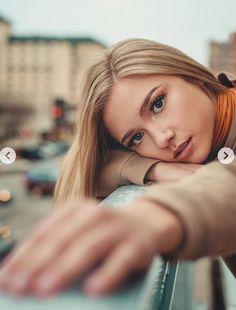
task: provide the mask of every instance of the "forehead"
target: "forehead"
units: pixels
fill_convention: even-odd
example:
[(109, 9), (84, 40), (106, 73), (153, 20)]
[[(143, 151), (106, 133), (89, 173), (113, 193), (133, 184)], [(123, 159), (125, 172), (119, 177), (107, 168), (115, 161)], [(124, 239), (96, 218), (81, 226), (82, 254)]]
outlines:
[(155, 76), (145, 77), (141, 77), (125, 78), (118, 81), (113, 85), (112, 91), (109, 99), (105, 106), (103, 114), (103, 120), (105, 125), (110, 133), (115, 137), (117, 136), (117, 133), (124, 132), (128, 125), (135, 125), (140, 108), (148, 92), (153, 88), (163, 83), (164, 76), (156, 75)]

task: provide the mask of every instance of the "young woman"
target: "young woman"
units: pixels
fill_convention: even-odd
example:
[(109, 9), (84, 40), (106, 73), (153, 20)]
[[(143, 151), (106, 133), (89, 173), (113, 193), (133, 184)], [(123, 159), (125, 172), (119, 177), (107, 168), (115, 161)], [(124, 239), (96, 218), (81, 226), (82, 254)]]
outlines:
[[(57, 184), (55, 199), (57, 203), (69, 196), (90, 197), (102, 196), (100, 190), (111, 191), (119, 184), (132, 181), (124, 178), (129, 177), (134, 178), (133, 183), (143, 183), (143, 178), (148, 168), (159, 160), (172, 163), (182, 162), (194, 164), (199, 164), (214, 158), (218, 150), (226, 141), (232, 120), (233, 114), (231, 106), (222, 106), (230, 112), (221, 111), (217, 116), (217, 99), (226, 89), (207, 69), (178, 50), (168, 46), (147, 40), (127, 40), (113, 46), (105, 55), (103, 59), (89, 69), (81, 86), (81, 92), (78, 110), (79, 115), (75, 140), (65, 160), (63, 170)], [(177, 149), (183, 142), (191, 142), (192, 156), (176, 156)], [(133, 165), (137, 169), (134, 174), (126, 176), (126, 164), (124, 168), (121, 163), (127, 159), (129, 163), (127, 167), (133, 167), (129, 160), (138, 161)], [(193, 165), (168, 165), (164, 168), (188, 169), (192, 171), (200, 167)], [(228, 114), (227, 124), (223, 129), (223, 136), (219, 116)], [(114, 145), (118, 149), (122, 147), (135, 152), (110, 152), (110, 148)], [(132, 128), (133, 132), (123, 142), (122, 139)], [(116, 179), (121, 173), (125, 174), (123, 179)], [(144, 160), (135, 154), (150, 158)], [(221, 95), (220, 101), (228, 101)], [(235, 92), (229, 91), (230, 96), (234, 96)], [(145, 106), (141, 106), (146, 97)], [(112, 159), (107, 163), (109, 155)], [(144, 113), (140, 116), (141, 108)], [(157, 169), (163, 165), (157, 165)]]
[[(177, 49), (151, 41), (138, 39), (123, 41), (108, 49), (101, 60), (88, 69), (82, 85), (78, 113), (77, 130), (74, 141), (65, 159), (55, 192), (55, 203), (57, 212), (46, 220), (5, 263), (0, 274), (0, 286), (2, 290), (18, 294), (48, 295), (58, 292), (68, 286), (76, 277), (102, 260), (102, 264), (84, 281), (84, 290), (90, 294), (106, 294), (117, 288), (131, 272), (146, 269), (153, 257), (158, 253), (170, 259), (193, 259), (206, 255), (222, 255), (228, 262), (235, 275), (236, 231), (235, 219), (236, 213), (235, 199), (236, 167), (235, 159), (230, 165), (224, 165), (217, 162), (208, 163), (214, 160), (219, 149), (226, 146), (236, 149), (236, 119), (235, 115), (236, 95), (232, 82), (224, 74), (219, 77), (224, 83), (219, 82), (207, 69)], [(178, 181), (150, 186), (144, 196), (122, 210), (110, 210), (100, 208), (95, 201), (86, 200), (111, 192), (116, 186), (126, 183), (142, 184), (151, 181)], [(117, 147), (121, 150), (110, 151)], [(27, 263), (30, 256), (31, 264)]]

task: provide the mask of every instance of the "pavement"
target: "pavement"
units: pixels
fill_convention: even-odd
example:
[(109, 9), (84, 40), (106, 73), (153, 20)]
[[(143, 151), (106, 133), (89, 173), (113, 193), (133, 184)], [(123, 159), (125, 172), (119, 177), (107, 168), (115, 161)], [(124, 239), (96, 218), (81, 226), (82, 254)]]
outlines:
[(47, 216), (51, 212), (52, 208), (52, 197), (42, 197), (34, 195), (28, 194), (25, 188), (24, 184), (25, 174), (21, 172), (15, 173), (1, 173), (0, 178), (0, 185), (1, 189), (7, 189), (11, 192), (13, 199), (9, 203), (0, 205), (0, 222), (10, 225), (17, 237), (17, 239), (20, 239), (28, 233), (31, 230), (33, 225), (43, 218)]

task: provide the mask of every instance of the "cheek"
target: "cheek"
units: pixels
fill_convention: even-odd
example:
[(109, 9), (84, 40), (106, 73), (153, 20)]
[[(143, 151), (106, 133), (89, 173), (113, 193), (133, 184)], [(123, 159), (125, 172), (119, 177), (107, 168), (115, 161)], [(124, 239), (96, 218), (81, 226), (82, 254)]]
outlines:
[(191, 105), (185, 103), (185, 107), (182, 107), (181, 111), (185, 111), (185, 113), (179, 113), (179, 124), (183, 123), (182, 124), (187, 130), (192, 129), (196, 133), (200, 133), (204, 132), (207, 135), (211, 134), (212, 131), (214, 126), (214, 117), (215, 119), (214, 107), (211, 102), (210, 102), (204, 98), (205, 100), (194, 101)]
[(140, 145), (136, 150), (137, 153), (141, 156), (151, 158), (164, 160), (168, 160), (170, 158), (170, 154), (168, 150), (161, 150), (153, 143), (152, 139), (148, 137), (144, 143), (140, 144)]
[(195, 134), (195, 150), (192, 158), (194, 163), (201, 163), (206, 160), (211, 151), (212, 140), (213, 134), (213, 130), (212, 125), (211, 127), (209, 123), (202, 123), (203, 126), (196, 129)]
[(192, 120), (193, 120), (193, 124), (195, 124), (195, 128), (205, 136), (207, 137), (211, 137), (212, 138), (214, 128), (214, 124), (215, 118), (214, 111), (210, 109), (206, 109), (203, 111), (199, 111), (198, 115), (195, 116)]
[(201, 147), (198, 147), (195, 151), (193, 155), (190, 159), (189, 162), (197, 164), (203, 163), (207, 158), (210, 153), (210, 146), (207, 142), (206, 144), (202, 143)]
[(140, 155), (144, 157), (154, 157), (154, 158), (158, 155), (158, 151), (153, 142), (150, 138), (151, 137), (145, 137), (141, 144), (137, 147), (136, 152)]

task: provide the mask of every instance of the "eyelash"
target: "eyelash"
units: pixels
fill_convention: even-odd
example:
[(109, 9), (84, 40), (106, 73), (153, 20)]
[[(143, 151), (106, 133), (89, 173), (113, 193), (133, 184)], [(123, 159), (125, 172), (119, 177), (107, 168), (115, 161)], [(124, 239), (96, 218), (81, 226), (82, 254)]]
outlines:
[[(161, 112), (164, 109), (165, 105), (165, 95), (160, 95), (156, 97), (155, 97), (149, 105), (149, 111), (153, 112), (154, 115), (156, 115), (156, 114)], [(144, 132), (137, 132), (139, 133), (135, 133), (131, 138), (128, 143), (128, 148), (132, 148), (130, 147), (136, 146), (140, 144), (140, 142), (137, 144), (136, 145), (134, 144), (134, 140), (135, 136), (142, 134), (141, 135), (141, 139), (138, 141), (141, 141), (142, 137), (144, 136)], [(154, 112), (153, 109), (155, 103), (160, 100), (161, 98), (164, 101), (162, 110), (159, 112)]]

